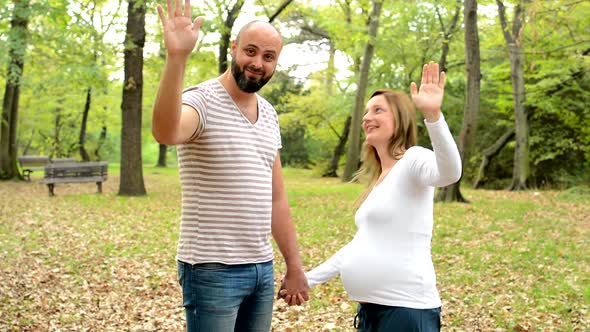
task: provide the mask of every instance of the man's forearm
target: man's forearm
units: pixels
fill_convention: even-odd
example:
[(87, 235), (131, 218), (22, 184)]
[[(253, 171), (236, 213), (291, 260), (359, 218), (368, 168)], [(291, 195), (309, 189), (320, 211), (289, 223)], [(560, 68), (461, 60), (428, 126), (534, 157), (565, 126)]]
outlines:
[(273, 205), (272, 220), (272, 234), (285, 260), (288, 270), (293, 269), (302, 269), (302, 264), (297, 243), (295, 228), (290, 216), (288, 204), (285, 198), (280, 201), (275, 203), (276, 207)]
[(186, 66), (186, 59), (169, 57), (166, 61), (153, 109), (152, 128), (153, 135), (158, 142), (166, 144), (175, 144), (177, 139), (180, 128), (180, 120), (182, 107), (181, 103), (184, 73)]

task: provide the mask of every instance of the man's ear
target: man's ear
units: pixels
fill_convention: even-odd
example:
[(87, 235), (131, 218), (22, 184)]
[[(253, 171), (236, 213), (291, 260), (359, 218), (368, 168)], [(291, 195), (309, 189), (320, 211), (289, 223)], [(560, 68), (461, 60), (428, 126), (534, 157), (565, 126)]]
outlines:
[(235, 52), (237, 48), (237, 45), (236, 40), (233, 40), (231, 43), (230, 52), (230, 56), (231, 54), (232, 58), (235, 58)]

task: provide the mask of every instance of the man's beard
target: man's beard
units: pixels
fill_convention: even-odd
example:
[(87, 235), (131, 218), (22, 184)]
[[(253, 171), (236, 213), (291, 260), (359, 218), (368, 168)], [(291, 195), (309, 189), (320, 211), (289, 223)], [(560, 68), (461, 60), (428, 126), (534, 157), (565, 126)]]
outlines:
[[(266, 77), (262, 76), (259, 80), (251, 80), (247, 78), (244, 71), (232, 60), (231, 67), (231, 72), (240, 90), (247, 93), (254, 93), (258, 91), (269, 81), (272, 76)], [(263, 76), (265, 72), (261, 72)]]

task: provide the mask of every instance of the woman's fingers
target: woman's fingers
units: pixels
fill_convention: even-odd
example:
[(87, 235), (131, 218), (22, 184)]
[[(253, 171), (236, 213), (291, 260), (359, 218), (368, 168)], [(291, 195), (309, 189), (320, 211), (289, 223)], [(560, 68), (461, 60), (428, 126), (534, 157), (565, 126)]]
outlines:
[(418, 91), (417, 86), (415, 82), (411, 82), (410, 91), (412, 96), (417, 95), (418, 93)]
[[(443, 87), (445, 82), (446, 76), (444, 72), (439, 72), (439, 64), (434, 62), (430, 62), (432, 63), (424, 64), (422, 76), (421, 85), (428, 84), (435, 84), (439, 86), (439, 87)], [(411, 88), (412, 90), (412, 85)]]
[(438, 84), (439, 82), (439, 67), (438, 63), (431, 63), (431, 71), (432, 83), (434, 84)]
[(446, 76), (445, 72), (441, 72), (440, 75), (440, 79), (438, 85), (440, 88), (444, 88), (446, 80)]

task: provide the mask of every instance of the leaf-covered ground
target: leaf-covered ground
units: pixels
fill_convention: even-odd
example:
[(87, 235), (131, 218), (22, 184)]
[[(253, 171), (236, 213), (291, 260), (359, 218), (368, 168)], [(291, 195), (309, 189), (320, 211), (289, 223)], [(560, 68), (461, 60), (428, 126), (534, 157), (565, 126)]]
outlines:
[[(35, 177), (33, 182), (0, 182), (0, 331), (182, 331), (184, 326), (184, 316), (174, 261), (178, 231), (180, 193), (176, 170), (145, 169), (145, 181), (149, 195), (145, 197), (117, 197), (118, 179), (116, 173), (104, 184), (104, 194), (96, 196), (94, 184), (70, 184), (56, 186), (57, 197), (48, 197), (47, 190)], [(443, 331), (590, 331), (590, 193), (584, 188), (579, 190), (526, 192), (484, 191), (463, 190), (472, 204), (436, 204), (433, 254), (443, 306)], [(286, 182), (304, 264), (309, 269), (320, 263), (353, 237), (354, 231), (352, 203), (362, 188), (358, 185), (344, 184), (335, 179), (314, 178), (308, 172), (286, 169)], [(353, 331), (352, 325), (356, 304), (348, 300), (338, 278), (312, 291), (313, 300), (301, 307), (287, 307), (281, 302), (276, 303), (273, 318), (273, 331)], [(277, 252), (276, 279), (284, 272), (284, 264)]]

